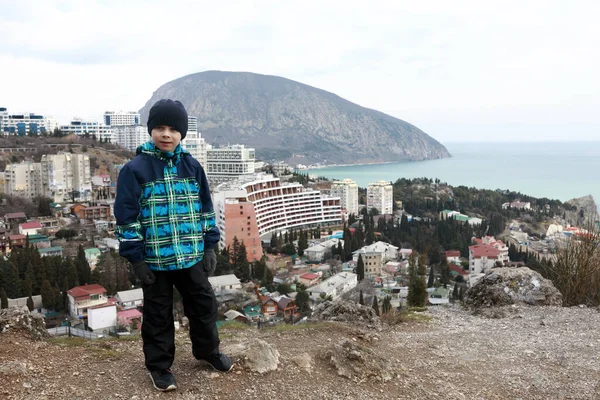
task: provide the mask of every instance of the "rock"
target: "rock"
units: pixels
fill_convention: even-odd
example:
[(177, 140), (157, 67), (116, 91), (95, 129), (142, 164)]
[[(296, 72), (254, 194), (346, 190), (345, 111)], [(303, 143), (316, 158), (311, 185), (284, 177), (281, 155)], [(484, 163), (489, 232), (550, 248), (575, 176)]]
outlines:
[(338, 375), (343, 376), (356, 382), (360, 382), (369, 379), (373, 379), (377, 381), (388, 381), (392, 379), (394, 371), (393, 364), (386, 358), (379, 356), (373, 351), (367, 347), (359, 345), (351, 340), (344, 339), (342, 342), (329, 347), (325, 354), (325, 358), (337, 371)]
[(279, 353), (273, 346), (261, 339), (256, 339), (251, 342), (246, 342), (234, 344), (230, 344), (223, 347), (223, 351), (229, 355), (234, 361), (239, 361), (252, 372), (256, 372), (262, 374), (271, 371), (277, 370), (279, 362)]
[(319, 320), (336, 321), (358, 323), (378, 323), (379, 319), (372, 308), (350, 301), (325, 301), (315, 307), (311, 319), (314, 320)]
[(11, 361), (0, 364), (0, 374), (4, 374), (8, 375), (12, 374), (19, 375), (25, 375), (27, 372), (27, 367), (24, 362), (14, 361)]
[(45, 321), (43, 316), (39, 314), (31, 314), (26, 306), (19, 307), (12, 307), (5, 309), (0, 309), (0, 334), (10, 330), (15, 331), (17, 330), (26, 331), (32, 339), (37, 340), (48, 337), (49, 335), (45, 327)]
[(562, 306), (562, 295), (554, 286), (551, 281), (544, 278), (538, 273), (526, 267), (519, 268), (494, 268), (490, 270), (472, 287), (465, 293), (465, 304), (469, 306), (480, 307), (502, 306), (522, 303), (532, 305), (541, 306), (545, 305), (550, 306)]
[(299, 368), (308, 373), (312, 373), (312, 359), (310, 355), (306, 353), (301, 353), (292, 359), (292, 360)]

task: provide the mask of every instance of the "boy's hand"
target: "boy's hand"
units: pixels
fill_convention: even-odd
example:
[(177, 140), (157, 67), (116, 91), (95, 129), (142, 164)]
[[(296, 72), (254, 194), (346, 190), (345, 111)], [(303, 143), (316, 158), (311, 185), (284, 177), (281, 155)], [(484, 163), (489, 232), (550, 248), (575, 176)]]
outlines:
[(155, 276), (152, 271), (148, 266), (145, 261), (140, 261), (132, 264), (134, 275), (141, 281), (145, 284), (153, 284), (156, 280)]
[(210, 248), (212, 249), (205, 249), (204, 254), (203, 263), (204, 269), (208, 276), (211, 276), (214, 272), (216, 268), (217, 260), (216, 255), (214, 249)]

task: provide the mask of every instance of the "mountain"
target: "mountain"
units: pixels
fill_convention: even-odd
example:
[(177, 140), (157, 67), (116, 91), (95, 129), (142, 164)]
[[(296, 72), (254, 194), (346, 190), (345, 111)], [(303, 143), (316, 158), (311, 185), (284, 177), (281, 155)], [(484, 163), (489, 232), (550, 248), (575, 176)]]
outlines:
[(285, 160), (302, 163), (358, 163), (423, 160), (450, 157), (449, 153), (445, 147), (416, 127), (404, 121), (374, 110), (365, 108), (344, 99), (332, 93), (280, 77), (241, 72), (206, 71), (182, 77), (160, 86), (141, 110), (142, 122), (146, 122), (150, 107), (161, 98), (179, 99), (186, 107), (189, 114), (198, 118), (198, 129), (209, 144), (217, 145), (232, 144), (244, 144), (255, 148), (259, 158)]

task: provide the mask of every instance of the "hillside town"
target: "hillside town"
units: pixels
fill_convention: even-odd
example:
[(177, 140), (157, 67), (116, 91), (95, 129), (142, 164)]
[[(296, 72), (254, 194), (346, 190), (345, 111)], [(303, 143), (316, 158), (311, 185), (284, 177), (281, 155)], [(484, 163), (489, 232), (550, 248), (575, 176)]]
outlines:
[[(544, 260), (550, 260), (558, 242), (587, 233), (583, 227), (558, 223), (562, 205), (549, 202), (537, 203), (505, 196), (512, 200), (496, 204), (497, 212), (491, 214), (484, 210), (464, 211), (465, 205), (456, 204), (458, 196), (439, 198), (439, 192), (417, 199), (403, 195), (405, 189), (415, 186), (440, 189), (438, 183), (425, 180), (390, 182), (376, 180), (363, 189), (350, 179), (331, 181), (302, 174), (302, 166), (257, 160), (254, 149), (238, 144), (216, 147), (206, 143), (197, 129), (197, 117), (189, 116), (189, 132), (182, 145), (204, 166), (211, 188), (220, 236), (217, 273), (209, 279), (220, 305), (220, 323), (235, 321), (258, 327), (276, 324), (296, 324), (305, 321), (317, 305), (327, 301), (354, 301), (374, 308), (378, 314), (413, 306), (438, 305), (462, 300), (466, 290), (493, 268), (503, 266), (535, 266)], [(43, 154), (40, 161), (8, 162), (0, 177), (3, 203), (19, 198), (37, 204), (37, 213), (27, 214), (15, 201), (0, 222), (2, 308), (21, 305), (46, 316), (48, 328), (54, 335), (73, 334), (88, 338), (138, 333), (142, 322), (143, 294), (126, 261), (118, 256), (119, 242), (115, 237), (114, 203), (117, 177), (126, 160), (110, 166), (110, 174), (94, 171), (87, 152), (58, 149), (56, 154)], [(149, 137), (138, 113), (106, 111), (102, 122), (75, 119), (65, 126), (38, 114), (9, 114), (7, 108), (0, 108), (0, 131), (5, 138), (66, 136), (92, 138), (99, 143), (114, 143), (132, 152)], [(541, 235), (533, 231), (526, 221), (542, 218), (552, 222)], [(186, 323), (180, 303), (175, 310), (177, 325)], [(26, 148), (0, 148), (0, 152), (26, 152)], [(416, 281), (426, 283), (426, 288), (414, 286)]]

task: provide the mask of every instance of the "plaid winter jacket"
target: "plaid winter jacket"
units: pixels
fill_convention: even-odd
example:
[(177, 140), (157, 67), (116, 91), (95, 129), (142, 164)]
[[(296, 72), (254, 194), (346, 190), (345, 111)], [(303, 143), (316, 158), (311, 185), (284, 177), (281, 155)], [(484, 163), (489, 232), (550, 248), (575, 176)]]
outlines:
[(202, 260), (205, 248), (214, 248), (220, 237), (219, 231), (216, 225), (215, 216), (205, 173), (200, 163), (178, 145), (174, 152), (164, 152), (154, 146), (154, 142), (147, 142), (137, 148), (137, 156), (122, 168), (118, 176), (116, 201), (114, 207), (117, 226), (115, 231), (120, 243), (120, 255), (133, 262), (144, 260), (152, 270), (164, 271), (187, 268)]

